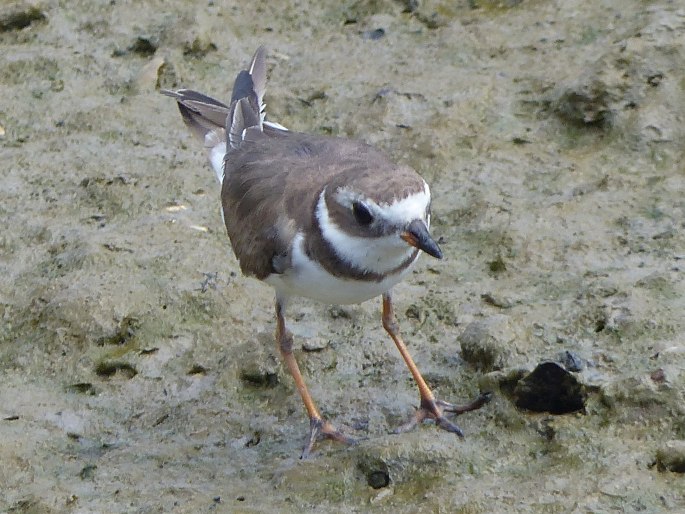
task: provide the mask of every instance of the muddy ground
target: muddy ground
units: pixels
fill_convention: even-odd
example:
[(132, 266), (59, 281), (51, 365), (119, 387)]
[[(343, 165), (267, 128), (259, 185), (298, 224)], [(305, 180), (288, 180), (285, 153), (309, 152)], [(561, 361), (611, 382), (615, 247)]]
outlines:
[[(0, 7), (0, 150), (2, 229), (0, 233), (0, 510), (19, 513), (100, 512), (649, 512), (684, 511), (685, 367), (684, 307), (685, 213), (685, 5), (678, 1), (461, 1), (193, 2), (178, 0), (150, 2), (51, 0), (33, 4), (6, 2)], [(191, 87), (228, 99), (234, 76), (260, 43), (269, 47), (268, 116), (293, 129), (365, 139), (418, 170), (433, 185), (433, 234), (443, 239), (444, 261), (422, 258), (411, 278), (395, 289), (396, 308), (411, 352), (439, 397), (459, 402), (489, 388), (495, 397), (483, 410), (459, 417), (464, 441), (429, 424), (404, 435), (389, 434), (417, 405), (417, 393), (403, 362), (379, 323), (379, 300), (341, 309), (296, 301), (288, 312), (301, 366), (323, 413), (361, 442), (351, 448), (324, 441), (309, 461), (298, 460), (307, 425), (301, 403), (275, 352), (272, 290), (240, 275), (222, 226), (216, 182), (200, 147), (183, 126), (173, 101), (157, 93), (159, 88)], [(564, 355), (583, 408), (571, 413), (532, 412), (517, 407), (516, 381), (538, 364)], [(462, 351), (466, 339), (476, 351)]]

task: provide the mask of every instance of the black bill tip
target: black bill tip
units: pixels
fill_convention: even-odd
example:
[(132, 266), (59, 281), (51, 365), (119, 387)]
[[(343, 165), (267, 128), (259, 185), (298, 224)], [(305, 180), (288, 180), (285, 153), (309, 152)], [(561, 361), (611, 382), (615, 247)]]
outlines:
[(402, 232), (401, 237), (408, 243), (413, 246), (438, 259), (442, 259), (443, 255), (441, 250), (437, 244), (430, 235), (424, 221), (418, 219), (411, 222), (404, 232)]

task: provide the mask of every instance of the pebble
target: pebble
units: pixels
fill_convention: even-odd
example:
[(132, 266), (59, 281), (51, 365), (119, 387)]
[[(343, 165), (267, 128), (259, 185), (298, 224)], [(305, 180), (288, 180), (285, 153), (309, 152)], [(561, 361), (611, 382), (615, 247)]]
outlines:
[(516, 339), (516, 335), (510, 324), (508, 316), (497, 315), (481, 320), (475, 321), (466, 326), (465, 331), (457, 338), (461, 345), (462, 358), (479, 369), (486, 371), (490, 371), (504, 368), (510, 359), (512, 346)]
[(578, 354), (574, 352), (568, 350), (564, 350), (557, 355), (557, 361), (567, 370), (571, 372), (579, 372), (583, 370), (584, 365), (582, 360)]

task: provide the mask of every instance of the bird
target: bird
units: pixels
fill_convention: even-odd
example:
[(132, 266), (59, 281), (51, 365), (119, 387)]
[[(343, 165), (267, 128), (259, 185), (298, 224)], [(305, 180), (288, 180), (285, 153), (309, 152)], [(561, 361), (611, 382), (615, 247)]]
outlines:
[(396, 164), (377, 148), (358, 140), (290, 131), (280, 124), (266, 119), (265, 95), (267, 72), (265, 46), (259, 46), (248, 67), (237, 74), (228, 105), (191, 89), (161, 90), (162, 94), (175, 98), (184, 123), (204, 144), (211, 165), (221, 186), (222, 215), (231, 245), (243, 275), (254, 277), (275, 289), (276, 343), (282, 360), (292, 376), (309, 418), (309, 429), (300, 458), (308, 458), (318, 440), (325, 438), (349, 444), (357, 442), (322, 416), (307, 387), (293, 352), (293, 335), (286, 327), (285, 312), (289, 299), (302, 296), (321, 303), (334, 305), (357, 304), (376, 297), (382, 297), (381, 321), (384, 328), (397, 347), (418, 387), (421, 402), (411, 419), (394, 431), (404, 433), (425, 420), (433, 420), (438, 427), (463, 437), (461, 430), (445, 413), (459, 414), (480, 408), (490, 399), (486, 392), (462, 407), (437, 399), (417, 368), (402, 338), (393, 307), (392, 288), (406, 277), (422, 252), (442, 260), (442, 250), (430, 234), (431, 195), (428, 183), (410, 166)]

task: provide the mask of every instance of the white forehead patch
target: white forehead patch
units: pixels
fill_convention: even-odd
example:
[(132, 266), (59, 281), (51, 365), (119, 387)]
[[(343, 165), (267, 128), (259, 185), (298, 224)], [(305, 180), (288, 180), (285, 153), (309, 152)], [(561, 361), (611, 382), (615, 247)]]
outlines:
[(385, 218), (391, 222), (399, 225), (410, 222), (417, 219), (421, 219), (430, 222), (426, 218), (431, 199), (430, 190), (428, 185), (424, 180), (424, 190), (392, 203), (388, 205), (381, 205)]

